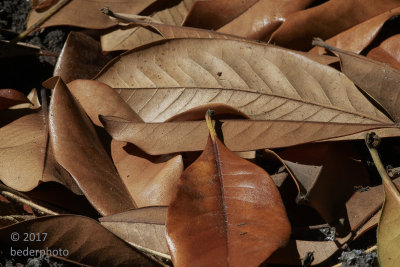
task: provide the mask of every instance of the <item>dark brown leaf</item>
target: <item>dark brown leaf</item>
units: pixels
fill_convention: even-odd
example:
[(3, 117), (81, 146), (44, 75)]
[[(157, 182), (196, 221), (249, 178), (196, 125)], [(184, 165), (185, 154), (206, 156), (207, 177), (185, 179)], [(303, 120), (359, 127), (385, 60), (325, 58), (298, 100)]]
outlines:
[(76, 79), (88, 79), (94, 77), (108, 61), (112, 59), (112, 57), (102, 55), (100, 43), (89, 36), (82, 33), (72, 31), (69, 34), (56, 64), (53, 74), (55, 76), (59, 76), (67, 83)]
[(316, 37), (324, 39), (328, 39), (341, 32), (382, 13), (391, 9), (399, 7), (400, 4), (398, 0), (383, 0), (379, 1), (369, 0), (356, 0), (352, 1), (342, 0), (332, 0), (315, 7), (294, 13), (288, 17), (284, 23), (272, 34), (270, 42), (284, 47), (301, 50), (309, 50), (312, 46), (312, 39)]
[[(152, 261), (137, 250), (121, 240), (94, 220), (86, 217), (74, 215), (60, 215), (44, 217), (19, 223), (0, 229), (0, 242), (3, 248), (5, 247), (23, 250), (27, 248), (36, 255), (30, 255), (40, 257), (40, 250), (46, 251), (46, 247), (59, 255), (63, 256), (67, 259), (83, 264), (95, 266), (161, 266)], [(24, 242), (24, 232), (37, 233), (43, 241), (39, 242)], [(10, 238), (13, 233), (18, 233), (20, 237), (19, 241), (13, 242)], [(5, 252), (10, 254), (10, 249)]]
[(77, 183), (82, 191), (94, 207), (103, 215), (108, 215), (134, 208), (135, 204), (129, 194), (125, 186), (121, 180), (113, 164), (111, 159), (107, 154), (100, 141), (92, 124), (80, 105), (60, 78), (54, 88), (49, 112), (50, 140), (55, 159), (61, 167), (65, 169)]

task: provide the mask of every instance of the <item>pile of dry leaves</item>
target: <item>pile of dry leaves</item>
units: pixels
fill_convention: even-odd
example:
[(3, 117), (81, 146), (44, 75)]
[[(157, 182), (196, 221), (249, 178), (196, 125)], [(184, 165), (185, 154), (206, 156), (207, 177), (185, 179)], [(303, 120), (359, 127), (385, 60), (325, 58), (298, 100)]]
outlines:
[[(378, 232), (377, 241), (362, 244), (361, 248), (378, 252), (380, 266), (398, 266), (400, 262), (400, 198), (399, 185), (400, 122), (400, 0), (334, 0), (324, 1), (302, 0), (283, 1), (263, 0), (175, 0), (108, 1), (104, 0), (31, 0), (32, 9), (27, 20), (27, 28), (39, 30), (50, 27), (73, 27), (59, 55), (19, 41), (23, 36), (1, 42), (0, 57), (9, 58), (27, 55), (58, 56), (52, 77), (46, 77), (41, 90), (34, 89), (27, 95), (11, 88), (0, 89), (0, 242), (3, 248), (3, 255), (33, 257), (48, 255), (73, 263), (98, 266), (207, 266), (312, 265), (333, 266), (342, 252), (352, 248), (368, 234)], [(358, 259), (353, 253), (347, 266), (375, 266), (374, 258)]]

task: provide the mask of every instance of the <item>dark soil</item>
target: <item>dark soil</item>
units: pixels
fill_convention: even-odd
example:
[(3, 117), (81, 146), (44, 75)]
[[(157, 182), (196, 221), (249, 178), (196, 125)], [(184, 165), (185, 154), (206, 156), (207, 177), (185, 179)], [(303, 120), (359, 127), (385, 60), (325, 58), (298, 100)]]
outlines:
[[(41, 83), (52, 76), (56, 58), (47, 56), (24, 56), (22, 57), (4, 58), (0, 59), (0, 71), (5, 79), (0, 79), (0, 88), (10, 88), (19, 90), (23, 92), (28, 92), (33, 88), (40, 89)], [(0, 40), (10, 40), (25, 30), (25, 23), (27, 15), (30, 9), (29, 1), (25, 0), (0, 0)], [(37, 31), (33, 33), (22, 41), (28, 43), (38, 46), (42, 49), (58, 53), (60, 52), (67, 37), (68, 31), (66, 28), (56, 28)]]

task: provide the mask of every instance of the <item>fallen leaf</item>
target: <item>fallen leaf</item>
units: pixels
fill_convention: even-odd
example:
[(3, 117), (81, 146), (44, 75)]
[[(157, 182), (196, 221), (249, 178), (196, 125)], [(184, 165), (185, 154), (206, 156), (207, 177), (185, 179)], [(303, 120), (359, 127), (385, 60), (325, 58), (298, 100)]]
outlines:
[[(119, 27), (115, 30), (111, 32), (101, 36), (101, 44), (103, 51), (126, 50), (132, 49), (148, 43), (163, 39), (160, 35), (142, 27), (132, 26), (126, 26), (122, 27)], [(161, 22), (167, 25), (175, 25), (180, 26), (187, 14), (190, 7), (195, 0), (182, 0), (179, 4), (169, 8), (155, 12), (152, 16), (152, 18)]]
[(67, 171), (79, 186), (82, 191), (94, 207), (103, 215), (108, 215), (124, 211), (135, 207), (135, 204), (129, 194), (125, 186), (122, 182), (110, 158), (104, 149), (89, 119), (80, 105), (74, 98), (65, 84), (60, 78), (54, 88), (49, 110), (50, 140), (55, 159), (59, 165)]
[(166, 122), (190, 121), (196, 121), (204, 119), (204, 114), (209, 110), (213, 110), (213, 119), (250, 119), (246, 114), (228, 105), (219, 103), (210, 103), (212, 104), (207, 104), (195, 107), (178, 114), (174, 116), (169, 118)]
[(165, 235), (165, 224), (167, 213), (167, 207), (163, 207), (149, 207), (141, 208), (105, 217), (99, 218), (100, 223), (109, 230), (125, 241), (130, 243), (135, 246), (139, 246), (148, 250), (168, 255), (169, 253)]
[(18, 104), (9, 108), (10, 109), (37, 109), (41, 107), (39, 100), (37, 91), (34, 87), (26, 97), (28, 101), (27, 103)]
[[(117, 12), (123, 12), (127, 13), (138, 14), (152, 4), (156, 3), (158, 0), (136, 0), (133, 5), (131, 0), (126, 0), (117, 1), (97, 0), (89, 1), (85, 0), (72, 0), (61, 9), (42, 24), (41, 28), (53, 26), (63, 26), (67, 25), (69, 26), (93, 29), (103, 29), (108, 28), (117, 24), (117, 22), (111, 20), (105, 15), (101, 14), (100, 9), (106, 5)], [(38, 12), (35, 10), (31, 10), (27, 19), (27, 29), (43, 16), (43, 12)]]
[[(386, 11), (374, 17), (369, 19), (346, 30), (341, 32), (325, 41), (329, 45), (345, 50), (353, 52), (358, 54), (372, 42), (381, 30), (385, 22), (395, 16), (400, 14), (400, 7), (390, 10)], [(325, 49), (321, 47), (313, 47), (310, 51), (314, 53), (323, 54)]]
[(169, 205), (176, 192), (178, 179), (183, 171), (182, 155), (170, 156), (164, 159), (161, 157), (151, 160), (147, 159), (147, 155), (134, 146), (130, 146), (123, 142), (118, 142), (113, 140), (111, 144), (111, 152), (114, 163), (122, 180), (126, 186), (137, 207), (141, 207), (161, 205)]
[[(120, 142), (113, 140), (111, 142), (111, 155), (115, 166), (122, 180), (135, 203), (139, 207), (158, 205), (168, 205), (170, 202), (176, 190), (176, 183), (180, 176), (183, 170), (183, 161), (180, 155), (157, 157), (151, 158), (139, 149), (124, 142)], [(138, 122), (142, 122), (142, 120), (120, 97), (112, 88), (100, 82), (89, 80), (76, 80), (68, 84), (72, 93), (96, 126), (102, 126), (98, 118), (100, 114), (109, 114)]]
[(214, 1), (206, 0), (200, 1), (194, 1), (184, 21), (185, 26), (215, 30), (219, 28), (228, 23), (245, 12), (260, 0), (244, 0), (246, 1), (238, 0), (212, 0)]
[(31, 0), (30, 3), (31, 7), (37, 11), (40, 12), (47, 10), (49, 8), (59, 1), (60, 0)]
[(294, 52), (274, 46), (234, 40), (214, 39), (179, 39), (155, 43), (128, 52), (110, 62), (95, 79), (103, 82), (116, 89), (145, 122), (159, 122), (193, 107), (209, 103), (224, 103), (237, 108), (252, 118), (273, 120), (275, 119), (347, 122), (368, 122), (367, 118), (382, 122), (389, 122), (388, 118), (375, 108), (343, 74), (330, 67), (320, 64)]
[(316, 40), (315, 43), (324, 47), (339, 55), (341, 62), (342, 71), (358, 86), (382, 106), (396, 122), (400, 122), (400, 100), (399, 96), (400, 92), (400, 70), (392, 68), (388, 65), (360, 55), (350, 52), (335, 48), (325, 44), (319, 40)]
[(203, 152), (197, 160), (185, 170), (179, 182), (177, 195), (168, 208), (166, 227), (167, 240), (174, 266), (258, 266), (289, 239), (290, 233), (290, 225), (279, 192), (269, 175), (261, 168), (239, 157), (227, 149), (211, 131), (211, 135)]
[[(35, 254), (30, 256), (40, 256), (40, 252), (47, 253), (46, 249), (51, 250), (53, 255), (60, 256), (79, 263), (94, 266), (161, 266), (145, 256), (136, 249), (124, 242), (99, 224), (94, 220), (86, 217), (75, 215), (60, 215), (56, 216), (48, 216), (22, 222), (6, 227), (0, 229), (0, 242), (3, 248), (12, 248), (6, 251), (7, 255), (12, 255), (12, 249), (22, 251), (28, 248), (29, 253)], [(37, 233), (42, 242), (28, 241), (24, 241), (22, 234), (28, 230), (32, 233)], [(10, 240), (11, 233), (19, 233), (21, 237), (19, 241), (14, 242)]]
[[(42, 177), (43, 171), (45, 164), (45, 156), (47, 145), (47, 138), (46, 123), (42, 109), (34, 111), (32, 110), (12, 110), (14, 115), (16, 112), (24, 114), (22, 116), (0, 128), (0, 176), (3, 183), (11, 187), (20, 191), (27, 191), (31, 190), (37, 186), (41, 180), (46, 181), (56, 180), (50, 177)], [(3, 110), (2, 115), (2, 120), (8, 118), (7, 114)]]
[(312, 39), (316, 37), (324, 39), (329, 39), (337, 34), (365, 21), (386, 11), (399, 7), (399, 2), (396, 0), (385, 0), (377, 2), (372, 0), (357, 0), (353, 1), (341, 0), (331, 0), (315, 7), (291, 14), (286, 20), (271, 36), (270, 42), (284, 47), (301, 50), (305, 51), (311, 49)]
[(15, 44), (11, 45), (10, 45), (9, 41), (4, 40), (0, 40), (0, 58), (6, 58), (23, 56), (36, 55), (47, 56), (51, 56), (56, 57), (57, 53), (41, 49), (39, 46), (36, 46), (31, 44), (19, 42)]
[[(356, 191), (346, 203), (347, 217), (351, 230), (354, 231), (358, 230), (364, 224), (379, 211), (382, 206), (384, 200), (383, 187), (384, 186), (380, 185), (379, 186), (369, 187), (362, 190)], [(400, 185), (400, 177), (392, 181), (398, 186)], [(377, 220), (375, 226), (378, 223)]]
[(293, 13), (304, 9), (312, 3), (312, 0), (308, 0), (282, 1), (276, 2), (272, 0), (260, 0), (243, 13), (227, 24), (217, 30), (219, 32), (232, 34), (251, 39), (260, 40), (268, 40), (273, 32)]
[(139, 122), (143, 121), (121, 98), (112, 88), (105, 84), (97, 81), (89, 80), (79, 79), (71, 82), (67, 85), (72, 94), (83, 108), (89, 117), (96, 126), (103, 127), (99, 119), (99, 114), (104, 115), (108, 114), (113, 116), (117, 116), (125, 119)]
[(381, 266), (393, 266), (393, 267), (397, 266), (400, 261), (399, 247), (400, 241), (400, 231), (399, 227), (400, 217), (399, 211), (400, 203), (400, 187), (396, 185), (390, 180), (383, 179), (383, 186), (385, 194), (385, 198), (378, 226), (377, 237), (378, 256), (379, 262)]
[[(286, 147), (335, 137), (348, 135), (353, 133), (365, 131), (372, 129), (396, 127), (394, 124), (361, 124), (339, 123), (309, 122), (287, 121), (269, 121), (237, 120), (222, 121), (221, 129), (224, 137), (224, 144), (232, 151), (246, 151), (269, 148)], [(203, 150), (206, 144), (205, 139), (208, 134), (204, 121), (173, 122), (163, 123), (137, 123), (114, 117), (102, 117), (102, 123), (109, 134), (116, 140), (129, 142), (134, 144), (139, 147), (148, 154), (154, 155), (187, 151), (198, 151)]]
[(25, 103), (29, 103), (29, 101), (26, 96), (22, 93), (16, 90), (10, 89), (0, 89), (0, 110), (3, 110), (18, 104)]
[(400, 48), (399, 44), (400, 40), (400, 34), (398, 34), (391, 37), (384, 41), (377, 47), (371, 50), (367, 55), (369, 58), (382, 62), (389, 64), (390, 66), (399, 70), (400, 70)]
[(100, 43), (89, 36), (79, 32), (74, 32), (70, 32), (58, 59), (53, 74), (55, 76), (59, 76), (67, 83), (76, 79), (88, 79), (94, 77), (108, 61), (113, 58), (110, 56), (103, 56), (101, 50)]
[[(344, 218), (346, 213), (345, 206), (346, 201), (353, 195), (355, 186), (369, 186), (368, 174), (364, 166), (361, 161), (356, 159), (360, 158), (357, 148), (353, 145), (348, 143), (323, 142), (325, 143), (308, 144), (302, 146), (290, 147), (278, 154), (284, 159), (293, 162), (297, 162), (301, 164), (322, 166), (322, 170), (314, 176), (305, 177), (306, 181), (298, 179), (300, 183), (304, 185), (306, 192), (304, 203), (314, 208), (321, 216), (325, 221), (331, 224), (337, 222), (340, 218)], [(337, 229), (338, 233), (343, 230)]]

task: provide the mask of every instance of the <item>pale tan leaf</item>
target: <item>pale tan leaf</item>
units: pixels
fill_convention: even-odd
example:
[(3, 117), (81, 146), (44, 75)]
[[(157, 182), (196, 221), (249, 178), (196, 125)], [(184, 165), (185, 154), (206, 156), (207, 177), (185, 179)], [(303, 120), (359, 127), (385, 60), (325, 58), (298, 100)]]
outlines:
[[(222, 131), (225, 143), (228, 148), (233, 151), (245, 151), (269, 148), (286, 147), (314, 141), (346, 135), (371, 129), (396, 127), (392, 124), (360, 124), (338, 123), (312, 122), (284, 121), (263, 121), (241, 120), (228, 120), (222, 122)], [(208, 131), (204, 121), (175, 122), (161, 123), (137, 123), (114, 117), (102, 117), (101, 120), (107, 131), (115, 140), (122, 141), (126, 141), (134, 144), (142, 149), (149, 154), (163, 154), (184, 151), (199, 151), (205, 148)]]
[[(345, 122), (369, 122), (365, 118), (381, 122), (391, 121), (371, 104), (359, 91), (350, 80), (341, 73), (328, 66), (320, 64), (292, 51), (273, 46), (244, 41), (217, 39), (176, 39), (162, 42), (130, 51), (110, 63), (96, 78), (114, 88), (121, 89), (120, 94), (145, 121), (161, 121), (195, 106), (212, 102), (229, 104), (250, 116), (261, 114), (264, 119), (314, 120)], [(346, 111), (358, 115), (360, 120), (348, 117)], [(329, 108), (337, 110), (332, 112)]]
[(109, 230), (127, 242), (164, 254), (169, 254), (167, 243), (165, 237), (165, 222), (167, 214), (167, 207), (147, 207), (99, 218), (100, 223)]
[[(36, 187), (42, 179), (42, 175), (45, 163), (46, 146), (47, 137), (46, 124), (43, 112), (41, 109), (35, 112), (26, 112), (25, 115), (0, 128), (0, 177), (2, 182), (14, 189), (21, 191), (29, 191)], [(8, 117), (4, 110), (1, 114), (3, 120)], [(56, 180), (51, 178), (48, 180)]]
[(112, 158), (120, 176), (130, 194), (138, 207), (154, 206), (159, 205), (169, 205), (176, 192), (177, 186), (177, 182), (183, 171), (183, 163), (181, 154), (173, 157), (150, 159), (146, 159), (147, 155), (135, 147), (130, 147), (124, 142), (119, 142), (112, 139), (111, 148)]

